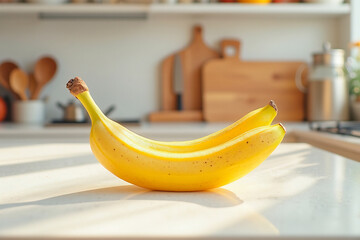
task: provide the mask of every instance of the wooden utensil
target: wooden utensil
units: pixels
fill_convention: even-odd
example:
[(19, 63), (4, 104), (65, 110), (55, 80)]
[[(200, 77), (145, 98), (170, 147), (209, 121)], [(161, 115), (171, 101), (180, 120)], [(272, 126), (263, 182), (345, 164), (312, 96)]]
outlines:
[(176, 98), (177, 106), (176, 110), (182, 110), (182, 97), (184, 89), (183, 73), (181, 60), (179, 55), (175, 55), (174, 60), (173, 80), (174, 91), (176, 95)]
[(174, 90), (174, 83), (173, 79), (175, 67), (174, 65), (175, 59), (175, 54), (168, 56), (162, 63), (161, 70), (161, 111), (169, 111), (176, 110), (178, 105), (177, 102), (176, 94)]
[(18, 68), (12, 71), (10, 75), (10, 86), (13, 91), (19, 96), (21, 100), (28, 100), (28, 98), (26, 94), (26, 90), (27, 90), (29, 84), (29, 80), (28, 76), (25, 72)]
[(53, 58), (49, 57), (44, 57), (40, 59), (39, 59), (35, 65), (34, 74), (35, 80), (36, 82), (36, 86), (32, 96), (31, 95), (31, 99), (38, 99), (40, 92), (45, 85), (53, 78), (55, 74), (57, 69), (57, 65), (55, 60)]
[(29, 91), (30, 97), (33, 96), (36, 88), (36, 83), (37, 85), (34, 75), (34, 73), (30, 73), (29, 76)]
[(173, 85), (174, 57), (177, 53), (181, 60), (183, 81), (184, 81), (184, 89), (182, 99), (182, 104), (183, 110), (202, 110), (202, 99), (201, 76), (201, 69), (204, 63), (210, 59), (218, 58), (219, 54), (214, 50), (208, 47), (203, 40), (202, 35), (202, 28), (199, 26), (195, 26), (193, 30), (193, 39), (189, 46), (179, 52), (168, 57), (163, 61), (161, 73), (162, 81), (161, 85), (162, 89), (162, 110), (176, 110), (177, 105), (176, 100), (176, 96)]
[(11, 72), (15, 69), (18, 68), (17, 64), (11, 61), (4, 61), (0, 66), (0, 83), (5, 89), (10, 90), (11, 90), (10, 88), (9, 81)]
[[(304, 102), (304, 94), (298, 90), (295, 84), (295, 77), (297, 69), (305, 62), (244, 62), (239, 59), (240, 49), (240, 42), (236, 40), (224, 40), (221, 44), (223, 59), (211, 60), (204, 65), (203, 72), (203, 77), (204, 119), (209, 122), (226, 121), (235, 121), (247, 113), (255, 109), (266, 105), (270, 100), (274, 100), (279, 109), (276, 121), (301, 121), (305, 119)], [(232, 49), (233, 55), (228, 54), (230, 48)]]

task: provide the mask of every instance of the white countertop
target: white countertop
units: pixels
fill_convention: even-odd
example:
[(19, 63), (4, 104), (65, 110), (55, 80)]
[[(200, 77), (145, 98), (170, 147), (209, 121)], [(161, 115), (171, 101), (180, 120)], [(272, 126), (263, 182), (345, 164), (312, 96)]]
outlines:
[[(129, 237), (160, 237), (171, 238), (194, 237), (235, 237), (242, 240), (252, 236), (262, 239), (266, 237), (282, 236), (285, 240), (295, 236), (302, 240), (312, 237), (349, 237), (360, 239), (360, 163), (314, 148), (307, 144), (291, 143), (284, 143), (259, 167), (248, 175), (233, 183), (210, 191), (187, 193), (178, 193), (149, 191), (129, 184), (115, 177), (101, 166), (93, 156), (86, 138), (48, 138), (44, 137), (0, 138), (0, 238), (5, 237), (85, 237), (101, 238), (106, 237), (124, 238)], [(85, 133), (88, 129), (79, 130)]]
[[(139, 124), (124, 124), (124, 126), (139, 134), (153, 139), (162, 140), (182, 140), (198, 138), (209, 134), (219, 130), (232, 123), (206, 123), (202, 122), (182, 123), (156, 123), (142, 122)], [(80, 138), (87, 138), (90, 132), (91, 124), (53, 124), (48, 126), (26, 125), (7, 123), (0, 123), (0, 138), (36, 138), (40, 137), (57, 138), (67, 138), (71, 137)], [(308, 123), (304, 122), (289, 122), (284, 124), (287, 130), (297, 129), (306, 130), (308, 129)]]

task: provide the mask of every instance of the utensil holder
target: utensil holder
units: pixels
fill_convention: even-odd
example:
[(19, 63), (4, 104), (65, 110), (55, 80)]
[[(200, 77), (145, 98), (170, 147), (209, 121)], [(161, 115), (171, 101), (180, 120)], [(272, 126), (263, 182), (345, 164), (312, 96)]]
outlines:
[(33, 124), (40, 125), (44, 124), (45, 120), (45, 105), (43, 101), (41, 100), (31, 100), (27, 101), (18, 101), (14, 102), (12, 109), (12, 118), (14, 122), (24, 124)]

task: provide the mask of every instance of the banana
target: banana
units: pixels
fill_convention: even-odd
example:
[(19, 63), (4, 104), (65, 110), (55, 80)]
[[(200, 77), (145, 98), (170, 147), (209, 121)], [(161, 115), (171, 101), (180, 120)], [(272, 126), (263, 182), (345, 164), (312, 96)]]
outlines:
[(270, 125), (277, 114), (277, 109), (275, 103), (272, 101), (266, 106), (255, 110), (249, 113), (236, 122), (221, 130), (204, 137), (188, 141), (163, 142), (145, 138), (127, 129), (121, 125), (109, 119), (103, 114), (94, 101), (87, 90), (76, 96), (84, 106), (92, 119), (99, 116), (107, 121), (111, 121), (113, 126), (123, 133), (129, 138), (136, 142), (155, 150), (174, 152), (191, 152), (209, 148), (223, 143), (247, 131), (257, 127)]
[[(280, 124), (258, 127), (224, 141), (219, 141), (217, 145), (199, 148), (195, 148), (191, 151), (175, 151), (174, 145), (167, 145), (164, 151), (164, 142), (158, 142), (135, 135), (125, 128), (105, 117), (101, 112), (99, 108), (95, 107), (84, 82), (79, 77), (69, 81), (67, 86), (70, 90), (84, 105), (89, 112), (92, 120), (92, 126), (90, 136), (90, 146), (95, 156), (102, 165), (116, 176), (128, 182), (144, 188), (166, 191), (199, 191), (219, 187), (234, 181), (253, 170), (270, 155), (281, 142), (285, 134), (285, 128)], [(172, 152), (165, 150), (171, 148)]]

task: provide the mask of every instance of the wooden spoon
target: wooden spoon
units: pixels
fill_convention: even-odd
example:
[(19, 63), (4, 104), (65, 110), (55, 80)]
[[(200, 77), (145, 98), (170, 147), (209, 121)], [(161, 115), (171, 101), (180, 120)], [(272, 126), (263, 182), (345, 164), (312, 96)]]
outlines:
[(37, 84), (33, 73), (30, 73), (29, 76), (29, 92), (30, 96), (33, 96), (35, 91), (36, 87)]
[(53, 58), (49, 57), (43, 57), (37, 61), (34, 71), (34, 75), (36, 82), (36, 86), (34, 91), (31, 97), (31, 99), (38, 99), (40, 92), (45, 85), (53, 78), (55, 74), (57, 69), (57, 65), (55, 60)]
[(18, 68), (17, 64), (14, 63), (10, 61), (4, 61), (0, 66), (0, 83), (5, 89), (10, 90), (11, 90), (10, 88), (9, 81), (11, 72), (15, 69)]
[(21, 100), (25, 100), (24, 101), (28, 99), (26, 93), (29, 83), (29, 78), (27, 74), (23, 71), (21, 69), (17, 68), (18, 69), (13, 70), (10, 75), (10, 86), (13, 91), (19, 96)]

